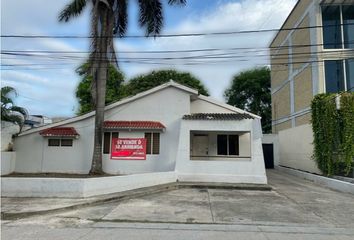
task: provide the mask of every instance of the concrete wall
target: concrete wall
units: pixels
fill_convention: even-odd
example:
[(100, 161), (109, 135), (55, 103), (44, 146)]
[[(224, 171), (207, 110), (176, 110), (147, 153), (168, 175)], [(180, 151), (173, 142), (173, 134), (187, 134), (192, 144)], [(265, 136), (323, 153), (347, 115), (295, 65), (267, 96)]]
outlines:
[[(107, 111), (106, 116), (106, 120), (140, 120), (159, 121), (166, 127), (165, 131), (160, 133), (160, 155), (147, 155), (147, 159), (144, 161), (130, 160), (132, 161), (120, 160), (110, 160), (110, 155), (104, 155), (104, 171), (112, 174), (121, 173), (121, 174), (150, 172), (161, 171), (174, 171), (177, 151), (177, 145), (179, 137), (179, 132), (182, 116), (190, 113), (190, 94), (184, 91), (171, 87), (161, 91), (120, 107)], [(126, 135), (119, 135), (128, 137), (133, 135), (134, 133), (136, 137), (144, 137), (144, 131), (132, 133), (122, 132), (121, 133)]]
[(15, 169), (16, 172), (54, 172), (77, 173), (88, 173), (91, 165), (93, 146), (94, 120), (92, 117), (79, 121), (64, 125), (61, 127), (74, 127), (80, 135), (78, 139), (73, 139), (73, 147), (48, 147), (48, 137), (43, 137), (37, 132), (17, 137), (15, 140), (15, 149), (17, 156), (17, 161)]
[(175, 182), (176, 180), (176, 176), (174, 172), (161, 172), (159, 173), (151, 173), (122, 176), (80, 179), (74, 178), (31, 178), (5, 177), (1, 178), (1, 191), (2, 197), (50, 197), (73, 198), (77, 198), (92, 197), (98, 195), (108, 194), (130, 190)]
[(230, 110), (211, 103), (203, 100), (202, 99), (198, 99), (191, 102), (190, 113), (231, 113), (234, 112)]
[(1, 122), (1, 151), (5, 151), (10, 150), (7, 148), (11, 147), (12, 143), (13, 143), (12, 138), (13, 135), (19, 133), (19, 126), (10, 122), (2, 121)]
[[(173, 171), (175, 166), (176, 156), (176, 147), (179, 136), (180, 123), (183, 115), (190, 113), (190, 94), (174, 87), (170, 87), (163, 90), (105, 111), (105, 120), (138, 120), (159, 121), (166, 126), (166, 131), (160, 134), (160, 155), (147, 155), (146, 161), (138, 161), (134, 160), (128, 161), (110, 160), (109, 155), (103, 155), (103, 168), (105, 172), (113, 174), (118, 174), (139, 173), (161, 171)], [(74, 122), (62, 125), (61, 127), (74, 127), (81, 136), (77, 139), (73, 139), (73, 147), (48, 147), (48, 139), (41, 136), (38, 131), (30, 134), (20, 136), (16, 138), (15, 145), (17, 156), (16, 172), (54, 172), (77, 173), (88, 173), (91, 165), (93, 147), (94, 125), (94, 116)], [(144, 131), (136, 132), (130, 132), (122, 131), (120, 136), (131, 137), (144, 137)]]
[[(260, 122), (258, 118), (254, 120), (244, 120), (235, 122), (233, 121), (204, 121), (186, 120), (182, 121), (179, 140), (177, 157), (176, 170), (179, 182), (180, 181), (225, 182), (240, 183), (267, 183), (265, 172), (261, 139), (262, 135)], [(206, 159), (204, 160), (190, 160), (190, 142), (184, 139), (189, 139), (191, 131), (212, 131), (235, 132), (239, 131), (243, 132), (250, 131), (251, 133), (252, 146), (251, 151), (251, 158), (241, 159), (242, 158), (220, 159), (212, 161)]]
[(312, 144), (313, 140), (313, 136), (312, 129), (310, 124), (306, 124), (300, 126), (285, 130), (279, 132), (279, 157), (280, 161), (278, 165), (292, 168), (301, 170), (313, 173), (321, 174), (320, 170), (317, 167), (315, 161), (311, 157), (313, 153), (313, 146)]
[(1, 167), (1, 175), (5, 175), (9, 174), (13, 172), (15, 168), (16, 157), (16, 153), (14, 152), (1, 152), (1, 159), (0, 163)]

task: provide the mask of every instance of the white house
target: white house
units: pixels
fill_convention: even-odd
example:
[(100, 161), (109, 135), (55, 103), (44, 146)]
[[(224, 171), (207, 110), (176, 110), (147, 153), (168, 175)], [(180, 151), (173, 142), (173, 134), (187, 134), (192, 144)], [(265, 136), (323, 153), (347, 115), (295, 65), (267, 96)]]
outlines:
[[(231, 182), (236, 183), (258, 183), (263, 184), (267, 182), (264, 165), (261, 140), (262, 136), (260, 117), (231, 106), (201, 95), (195, 90), (171, 81), (170, 82), (112, 104), (106, 106), (103, 141), (103, 168), (106, 173), (113, 174), (126, 174), (175, 171), (179, 181)], [(94, 111), (90, 113), (45, 126), (25, 131), (15, 139), (15, 147), (16, 155), (15, 172), (28, 173), (51, 172), (74, 173), (87, 173), (90, 169), (93, 147), (94, 121)]]

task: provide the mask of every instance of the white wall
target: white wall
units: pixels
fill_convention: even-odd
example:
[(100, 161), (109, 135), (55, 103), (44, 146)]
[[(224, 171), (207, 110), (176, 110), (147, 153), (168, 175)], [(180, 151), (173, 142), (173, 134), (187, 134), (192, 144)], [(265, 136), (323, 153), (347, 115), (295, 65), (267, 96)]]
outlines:
[(7, 151), (10, 143), (11, 145), (12, 143), (12, 137), (13, 135), (18, 133), (19, 131), (19, 126), (10, 122), (2, 121), (1, 122), (1, 151)]
[(211, 103), (201, 99), (197, 99), (191, 102), (191, 113), (234, 113), (234, 112), (230, 110)]
[[(218, 182), (247, 183), (267, 183), (261, 141), (262, 133), (259, 119), (249, 120), (236, 121), (206, 121), (184, 120), (182, 121), (179, 141), (176, 168), (179, 181), (195, 181)], [(185, 140), (189, 138), (190, 131), (223, 131), (227, 132), (232, 131), (251, 131), (252, 140), (251, 159), (221, 160), (210, 161), (206, 160), (190, 160), (190, 142)]]
[(1, 159), (0, 163), (1, 167), (1, 175), (5, 175), (9, 174), (13, 172), (15, 168), (16, 157), (16, 153), (14, 152), (1, 152)]
[(99, 195), (115, 193), (125, 191), (141, 188), (176, 182), (176, 176), (174, 172), (162, 172), (158, 173), (151, 173), (122, 176), (94, 178), (33, 178), (5, 177), (1, 178), (1, 195), (4, 197), (50, 197), (73, 198), (93, 197)]
[(280, 162), (279, 164), (279, 141), (278, 134), (263, 134), (262, 143), (267, 144), (273, 144), (274, 163), (275, 166), (279, 166)]
[[(180, 124), (182, 116), (190, 113), (190, 94), (174, 87), (169, 87), (129, 103), (127, 103), (105, 111), (105, 120), (130, 120), (159, 121), (166, 126), (166, 131), (160, 134), (160, 155), (148, 155), (147, 160), (143, 161), (132, 160), (130, 161), (110, 160), (110, 155), (103, 154), (103, 168), (105, 172), (113, 174), (124, 174), (163, 171), (174, 171), (176, 156)], [(48, 147), (48, 139), (41, 136), (38, 131), (33, 133), (17, 137), (15, 141), (15, 148), (17, 152), (17, 162), (15, 172), (54, 172), (77, 173), (88, 173), (91, 165), (93, 147), (94, 125), (94, 116), (82, 120), (66, 124), (59, 127), (74, 127), (80, 135), (79, 139), (74, 139), (72, 147)], [(125, 133), (122, 131), (120, 136), (133, 136), (144, 137), (144, 131)]]
[(48, 137), (43, 137), (37, 132), (17, 137), (15, 140), (16, 162), (15, 172), (54, 172), (77, 173), (89, 173), (92, 158), (93, 142), (94, 120), (92, 117), (84, 120), (61, 126), (64, 127), (74, 127), (80, 135), (78, 139), (73, 139), (73, 147), (48, 147)]
[(314, 173), (321, 174), (321, 171), (317, 167), (315, 161), (311, 157), (313, 153), (313, 147), (312, 143), (313, 141), (313, 137), (312, 128), (310, 124), (303, 125), (278, 132), (279, 138), (279, 150), (280, 160), (279, 165), (301, 170)]
[[(133, 160), (129, 161), (123, 160), (110, 160), (110, 156), (106, 154), (104, 156), (104, 171), (113, 174), (119, 173), (123, 174), (132, 173), (154, 172), (158, 171), (162, 172), (169, 171), (173, 171), (175, 167), (178, 139), (181, 120), (183, 115), (190, 113), (190, 94), (173, 87), (170, 87), (163, 90), (145, 97), (129, 104), (124, 105), (118, 108), (107, 111), (106, 116), (106, 120), (131, 120), (154, 121), (159, 121), (166, 127), (165, 131), (160, 133), (160, 155), (147, 155), (147, 160)], [(139, 133), (138, 137), (144, 137), (144, 131)]]

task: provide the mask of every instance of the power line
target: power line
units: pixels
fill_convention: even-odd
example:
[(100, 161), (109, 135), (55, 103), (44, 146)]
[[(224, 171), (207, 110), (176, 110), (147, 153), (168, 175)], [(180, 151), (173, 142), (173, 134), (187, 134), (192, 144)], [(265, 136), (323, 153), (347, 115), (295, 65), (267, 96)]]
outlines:
[[(354, 25), (354, 23), (342, 23), (344, 24), (324, 25), (320, 25), (304, 27), (289, 28), (275, 29), (249, 30), (233, 31), (218, 32), (202, 33), (193, 33), (171, 34), (161, 34), (153, 37), (156, 38), (162, 38), (183, 37), (193, 37), (206, 36), (229, 35), (242, 34), (261, 33), (274, 32), (287, 31), (298, 30), (318, 28), (329, 27), (334, 27), (343, 26)], [(29, 39), (34, 38), (43, 38), (50, 39), (52, 38), (57, 39), (85, 39), (96, 38), (93, 36), (85, 36), (63, 35), (12, 35), (1, 35), (0, 38), (25, 38)], [(99, 36), (99, 38), (145, 38), (148, 36), (138, 35), (127, 35), (122, 37), (118, 36)]]

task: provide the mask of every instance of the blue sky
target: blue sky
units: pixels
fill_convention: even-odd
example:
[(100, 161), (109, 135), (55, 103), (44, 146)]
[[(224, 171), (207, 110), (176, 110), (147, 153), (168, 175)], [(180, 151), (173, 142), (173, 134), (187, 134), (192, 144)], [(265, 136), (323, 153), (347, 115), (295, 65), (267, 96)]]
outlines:
[[(77, 102), (74, 95), (76, 87), (80, 79), (75, 73), (75, 68), (81, 64), (86, 55), (78, 53), (79, 59), (70, 57), (66, 59), (58, 57), (31, 56), (27, 57), (2, 55), (2, 65), (13, 64), (17, 66), (13, 67), (3, 67), (1, 73), (1, 86), (8, 85), (15, 87), (19, 93), (16, 103), (28, 109), (31, 114), (40, 114), (52, 117), (57, 116), (73, 116), (77, 110)], [(296, 2), (296, 0), (187, 0), (187, 5), (183, 7), (178, 7), (165, 6), (165, 22), (163, 33), (187, 33), (271, 29), (280, 27)], [(49, 1), (45, 0), (1, 0), (1, 35), (15, 34), (22, 35), (78, 35), (87, 36), (89, 32), (89, 13), (88, 9), (78, 18), (73, 20), (69, 23), (58, 23), (57, 18), (59, 11), (70, 1), (66, 0)], [(275, 33), (251, 34), (224, 36), (214, 36), (147, 39), (123, 39), (114, 41), (119, 57), (141, 57), (141, 54), (127, 53), (119, 53), (119, 51), (185, 50), (193, 49), (214, 48), (222, 49), (240, 47), (246, 47), (263, 48), (267, 47)], [(121, 69), (128, 79), (134, 76), (158, 69), (174, 68), (179, 70), (190, 72), (203, 81), (213, 98), (223, 100), (223, 91), (229, 86), (232, 76), (243, 70), (257, 66), (266, 65), (269, 61), (267, 57), (250, 58), (246, 61), (223, 62), (215, 64), (185, 65), (183, 60), (170, 61), (167, 65), (154, 65), (127, 63), (120, 64)], [(1, 50), (40, 50), (76, 52), (89, 50), (89, 39), (1, 39)], [(129, 8), (129, 26), (128, 35), (140, 35), (144, 33), (138, 26), (136, 1), (131, 1)], [(172, 56), (181, 57), (191, 55), (178, 53)], [(18, 66), (19, 64), (37, 64), (34, 66)], [(153, 57), (167, 56), (157, 54)]]

